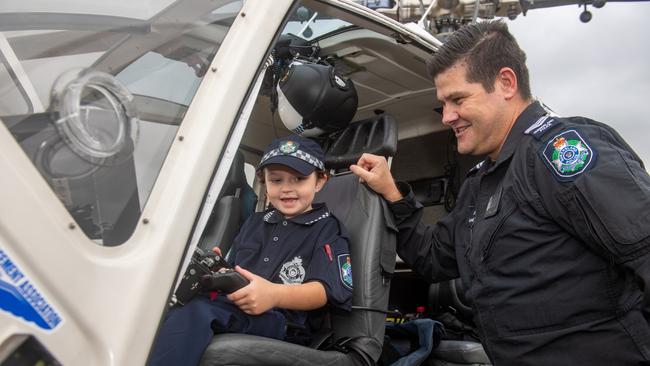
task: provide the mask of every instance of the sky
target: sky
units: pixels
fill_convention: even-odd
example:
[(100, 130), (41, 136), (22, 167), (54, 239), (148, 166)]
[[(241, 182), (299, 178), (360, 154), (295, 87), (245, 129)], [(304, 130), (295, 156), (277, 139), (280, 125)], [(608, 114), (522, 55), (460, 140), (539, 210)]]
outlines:
[(526, 53), (533, 94), (561, 116), (581, 115), (606, 123), (615, 128), (641, 157), (646, 165), (646, 169), (650, 168), (650, 114), (643, 108), (650, 105), (650, 28), (650, 1), (644, 2), (608, 3), (601, 9), (589, 8), (593, 17), (589, 23), (580, 23), (579, 16), (582, 10), (576, 5), (544, 9), (530, 10), (525, 17), (521, 15), (509, 24), (510, 29)]

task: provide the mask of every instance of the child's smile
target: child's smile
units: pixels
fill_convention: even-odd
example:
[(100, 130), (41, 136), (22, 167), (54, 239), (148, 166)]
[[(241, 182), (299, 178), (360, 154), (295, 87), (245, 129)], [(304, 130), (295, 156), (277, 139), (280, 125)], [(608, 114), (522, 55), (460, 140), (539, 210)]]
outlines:
[(267, 192), (267, 196), (271, 204), (283, 214), (287, 218), (295, 217), (311, 209), (315, 193), (319, 191), (323, 185), (326, 179), (318, 177), (315, 171), (306, 177), (302, 175), (290, 168), (279, 164), (273, 164), (264, 168), (264, 175)]

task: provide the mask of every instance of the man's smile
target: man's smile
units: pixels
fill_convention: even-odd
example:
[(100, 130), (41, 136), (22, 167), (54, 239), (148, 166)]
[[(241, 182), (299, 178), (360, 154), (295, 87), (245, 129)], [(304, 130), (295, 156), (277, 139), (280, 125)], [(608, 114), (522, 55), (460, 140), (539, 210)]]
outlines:
[(453, 129), (456, 136), (458, 137), (464, 133), (469, 127), (472, 127), (469, 125), (464, 125), (466, 126), (462, 126), (454, 127)]

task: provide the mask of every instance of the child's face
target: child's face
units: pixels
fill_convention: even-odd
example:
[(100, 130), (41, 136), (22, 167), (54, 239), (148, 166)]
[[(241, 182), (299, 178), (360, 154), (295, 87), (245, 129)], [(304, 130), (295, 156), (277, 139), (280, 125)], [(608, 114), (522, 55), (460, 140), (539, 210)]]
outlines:
[(264, 176), (267, 193), (267, 197), (272, 205), (282, 213), (287, 219), (298, 215), (311, 209), (315, 193), (321, 189), (326, 180), (326, 177), (319, 177), (315, 171), (308, 176), (302, 176), (297, 172), (283, 165), (272, 164), (264, 168)]

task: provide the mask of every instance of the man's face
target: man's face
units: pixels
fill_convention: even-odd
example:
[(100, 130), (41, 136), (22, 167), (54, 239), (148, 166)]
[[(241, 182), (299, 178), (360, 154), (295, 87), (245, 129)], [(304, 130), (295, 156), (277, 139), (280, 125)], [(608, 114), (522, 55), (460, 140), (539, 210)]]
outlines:
[(437, 97), (443, 105), (443, 115), (442, 122), (452, 128), (457, 139), (458, 152), (462, 154), (481, 155), (488, 155), (495, 161), (509, 130), (506, 102), (500, 88), (495, 84), (494, 92), (488, 93), (480, 83), (468, 83), (466, 76), (466, 65), (461, 61), (435, 77), (434, 82), (437, 89)]
[(294, 217), (311, 209), (315, 193), (319, 191), (325, 182), (326, 178), (318, 178), (316, 172), (312, 172), (310, 175), (306, 176), (301, 175), (292, 169), (283, 165), (273, 164), (264, 168), (264, 176), (267, 193), (267, 197), (272, 205), (282, 213), (287, 218)]

